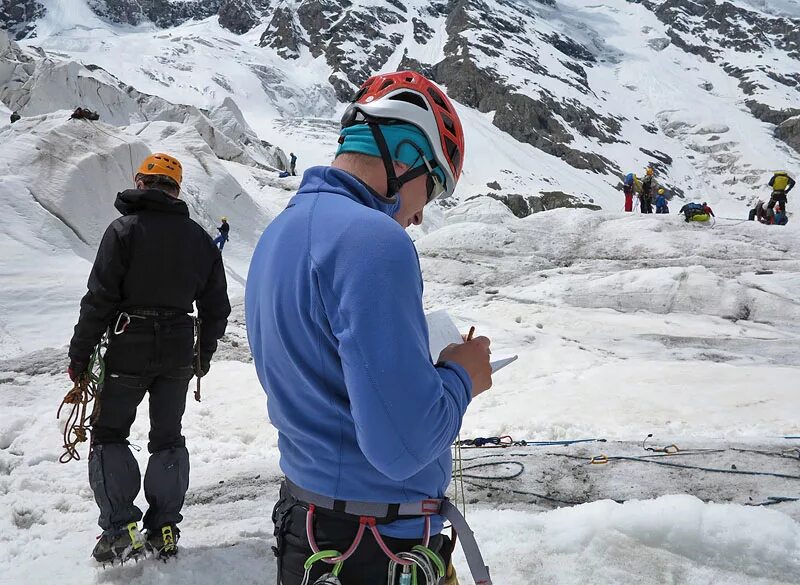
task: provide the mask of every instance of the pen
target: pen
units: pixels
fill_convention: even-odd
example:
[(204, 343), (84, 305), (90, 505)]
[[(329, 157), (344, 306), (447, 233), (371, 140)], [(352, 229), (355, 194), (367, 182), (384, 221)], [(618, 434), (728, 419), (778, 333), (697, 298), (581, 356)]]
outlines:
[(466, 340), (467, 342), (472, 340), (473, 336), (475, 332), (475, 327), (473, 326), (471, 326), (467, 335)]

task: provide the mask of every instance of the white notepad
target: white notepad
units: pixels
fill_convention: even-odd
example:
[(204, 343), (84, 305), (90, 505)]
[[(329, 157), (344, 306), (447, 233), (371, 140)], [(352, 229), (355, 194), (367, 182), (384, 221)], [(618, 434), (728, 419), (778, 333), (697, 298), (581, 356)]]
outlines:
[[(429, 331), (429, 347), (432, 358), (435, 362), (443, 349), (449, 345), (454, 343), (458, 344), (463, 343), (462, 335), (446, 310), (439, 310), (426, 314), (426, 319)], [(518, 354), (514, 356), (500, 359), (490, 362), (493, 374), (518, 359)]]

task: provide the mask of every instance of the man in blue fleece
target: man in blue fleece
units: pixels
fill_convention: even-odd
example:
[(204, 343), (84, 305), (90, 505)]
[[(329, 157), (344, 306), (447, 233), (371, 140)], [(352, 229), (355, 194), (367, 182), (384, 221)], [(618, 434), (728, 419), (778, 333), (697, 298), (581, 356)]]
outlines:
[[(346, 585), (386, 584), (389, 558), (380, 548), (404, 552), (423, 541), (426, 523), (421, 514), (403, 513), (415, 503), (443, 497), (451, 478), (451, 448), (471, 399), (491, 387), (489, 340), (483, 337), (448, 347), (432, 362), (422, 301), (423, 286), (416, 249), (404, 228), (422, 223), (424, 206), (438, 195), (452, 194), (462, 169), (464, 134), (453, 105), (438, 87), (417, 73), (403, 72), (373, 77), (365, 83), (344, 116), (339, 148), (332, 166), (307, 169), (298, 192), (265, 231), (255, 251), (248, 276), (245, 302), (248, 336), (259, 379), (267, 394), (270, 420), (278, 430), (281, 467), (287, 478), (274, 512), (279, 584), (298, 585), (303, 581), (303, 564), (315, 547), (353, 552), (339, 576)], [(451, 551), (440, 516), (428, 516), (431, 548), (448, 561)], [(387, 504), (388, 514), (366, 513), (363, 502)], [(321, 561), (312, 568), (310, 584), (327, 569)], [(377, 527), (364, 530), (362, 516), (377, 516)], [(331, 499), (331, 509), (308, 504)]]

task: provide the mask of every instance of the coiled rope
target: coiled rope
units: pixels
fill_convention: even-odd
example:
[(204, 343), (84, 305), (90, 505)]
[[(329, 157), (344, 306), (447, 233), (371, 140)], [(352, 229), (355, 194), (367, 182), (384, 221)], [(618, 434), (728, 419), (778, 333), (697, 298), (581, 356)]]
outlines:
[[(91, 430), (91, 424), (100, 414), (100, 403), (99, 396), (105, 375), (105, 364), (102, 356), (106, 346), (106, 336), (95, 349), (88, 370), (82, 373), (75, 381), (72, 389), (67, 393), (57, 411), (57, 420), (59, 420), (63, 409), (65, 405), (72, 405), (67, 417), (63, 433), (63, 447), (65, 451), (59, 458), (59, 463), (67, 463), (73, 460), (80, 460), (78, 449), (79, 444), (86, 441)], [(87, 413), (90, 404), (92, 404), (91, 412)]]

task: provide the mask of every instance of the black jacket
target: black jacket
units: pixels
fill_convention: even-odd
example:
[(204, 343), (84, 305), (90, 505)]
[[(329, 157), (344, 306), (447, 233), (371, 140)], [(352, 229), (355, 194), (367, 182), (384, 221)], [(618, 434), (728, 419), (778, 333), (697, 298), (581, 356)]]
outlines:
[(645, 196), (651, 196), (653, 189), (653, 184), (654, 180), (652, 176), (646, 176), (642, 180), (642, 194)]
[(90, 360), (91, 354), (108, 326), (116, 319), (119, 312), (131, 308), (163, 310), (190, 313), (196, 300), (201, 324), (200, 350), (203, 361), (209, 361), (225, 331), (230, 310), (225, 273), (220, 252), (204, 229), (190, 218), (186, 203), (159, 190), (129, 190), (118, 194), (115, 207), (124, 215), (111, 223), (103, 236), (88, 282), (88, 291), (81, 301), (80, 316), (70, 344), (69, 357), (76, 366), (85, 367)]
[(222, 224), (217, 229), (220, 233), (221, 234), (226, 236), (228, 235), (230, 230), (230, 226), (228, 222), (222, 222)]

